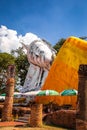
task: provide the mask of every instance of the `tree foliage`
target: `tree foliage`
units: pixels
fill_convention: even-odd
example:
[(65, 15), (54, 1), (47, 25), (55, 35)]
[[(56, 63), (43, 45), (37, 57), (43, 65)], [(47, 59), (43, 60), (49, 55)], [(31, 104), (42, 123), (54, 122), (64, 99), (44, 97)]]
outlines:
[(0, 53), (0, 89), (2, 90), (4, 87), (5, 89), (7, 76), (7, 71), (8, 65), (16, 64), (15, 63), (15, 57), (10, 54), (6, 53)]
[(14, 64), (15, 62), (15, 57), (10, 54), (6, 53), (0, 53), (0, 73), (3, 69), (6, 70), (8, 65), (10, 64)]
[(12, 53), (11, 51), (12, 55), (16, 55), (16, 59), (15, 62), (16, 66), (17, 76), (19, 82), (18, 83), (23, 86), (26, 75), (28, 70), (29, 64), (27, 58), (27, 56), (23, 50), (23, 48), (21, 47), (17, 48), (19, 49), (13, 50), (12, 49)]
[(65, 41), (67, 39), (62, 38), (53, 46), (56, 51), (59, 52), (59, 50)]

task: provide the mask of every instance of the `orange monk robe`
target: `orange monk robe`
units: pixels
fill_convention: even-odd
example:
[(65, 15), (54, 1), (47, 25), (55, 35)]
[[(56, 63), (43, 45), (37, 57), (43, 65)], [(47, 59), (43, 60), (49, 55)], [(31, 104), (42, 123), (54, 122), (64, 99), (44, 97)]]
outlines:
[[(69, 37), (71, 38), (68, 38), (60, 49), (60, 50), (51, 67), (49, 73), (43, 86), (42, 85), (42, 90), (55, 90), (59, 92), (60, 92), (66, 89), (74, 89), (78, 90), (78, 73), (79, 65), (82, 64), (87, 64), (87, 41), (74, 37)], [(66, 104), (74, 106), (76, 105), (77, 97), (78, 96), (37, 96), (35, 100), (39, 103), (43, 103), (46, 104), (52, 102), (59, 105), (66, 105)]]

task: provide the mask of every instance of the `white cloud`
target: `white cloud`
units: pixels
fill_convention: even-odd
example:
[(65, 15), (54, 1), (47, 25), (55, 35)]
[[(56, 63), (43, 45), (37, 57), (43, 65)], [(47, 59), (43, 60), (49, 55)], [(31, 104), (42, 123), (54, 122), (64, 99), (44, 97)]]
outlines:
[(20, 45), (21, 47), (21, 45), (20, 41), (23, 40), (25, 44), (29, 44), (30, 43), (34, 40), (37, 40), (39, 38), (34, 34), (30, 33), (26, 33), (25, 36), (19, 35), (17, 35), (17, 31), (10, 29), (9, 29), (5, 26), (1, 26), (0, 31), (0, 51), (2, 52), (6, 52), (10, 53), (12, 49), (17, 49)]
[(35, 40), (39, 40), (40, 38), (34, 34), (32, 33), (26, 33), (25, 36), (24, 36), (21, 38), (25, 44), (29, 44), (28, 45)]
[(5, 26), (1, 26), (0, 31), (0, 51), (2, 52), (6, 52), (10, 53), (11, 50), (14, 49), (18, 48), (20, 45), (19, 41), (19, 37), (17, 36), (17, 32), (14, 30), (9, 29)]

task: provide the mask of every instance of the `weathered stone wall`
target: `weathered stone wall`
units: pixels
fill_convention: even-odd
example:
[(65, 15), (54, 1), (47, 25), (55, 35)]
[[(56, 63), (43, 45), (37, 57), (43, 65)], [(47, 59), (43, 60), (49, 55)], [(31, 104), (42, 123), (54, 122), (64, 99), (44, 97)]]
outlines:
[(51, 125), (53, 125), (51, 124), (59, 126), (62, 127), (60, 126), (67, 128), (71, 128), (75, 129), (76, 125), (76, 111), (74, 110), (58, 110), (58, 111), (48, 114), (43, 118), (43, 120), (46, 124)]

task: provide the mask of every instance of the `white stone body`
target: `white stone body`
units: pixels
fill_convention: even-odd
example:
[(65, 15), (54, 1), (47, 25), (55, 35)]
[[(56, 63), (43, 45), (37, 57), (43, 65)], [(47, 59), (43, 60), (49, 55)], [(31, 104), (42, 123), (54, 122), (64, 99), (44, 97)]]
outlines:
[(24, 93), (27, 92), (32, 91), (36, 91), (40, 90), (44, 83), (50, 69), (50, 67), (52, 63), (55, 56), (56, 51), (49, 45), (45, 42), (40, 39), (35, 39), (37, 40), (34, 40), (30, 43), (27, 45), (24, 44), (24, 42), (22, 43), (25, 48), (26, 48), (27, 52), (27, 57), (30, 64), (26, 78), (24, 84), (23, 89), (20, 91)]

